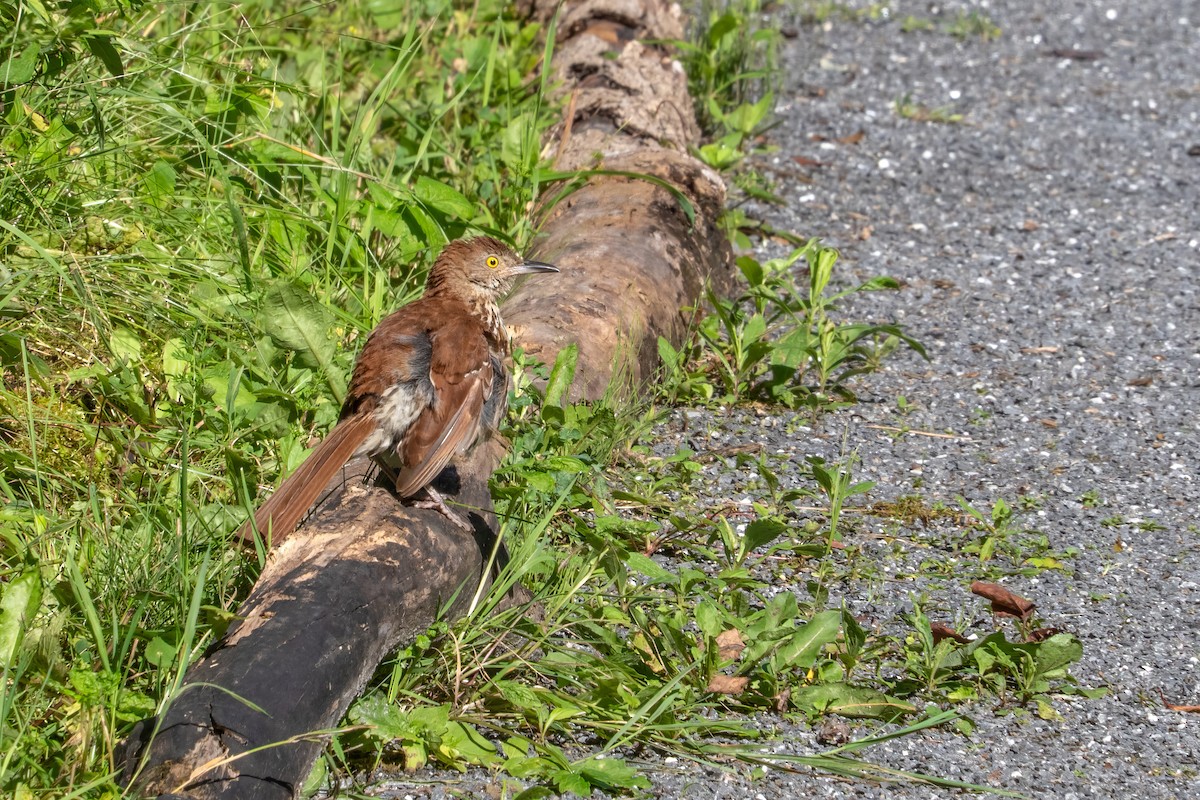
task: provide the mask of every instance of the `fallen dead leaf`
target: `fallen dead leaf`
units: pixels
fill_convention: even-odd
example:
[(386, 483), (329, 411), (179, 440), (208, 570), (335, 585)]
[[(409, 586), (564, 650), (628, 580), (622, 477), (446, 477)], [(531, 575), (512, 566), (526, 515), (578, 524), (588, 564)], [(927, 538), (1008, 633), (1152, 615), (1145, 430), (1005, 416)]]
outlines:
[(1056, 58), (1077, 61), (1093, 61), (1101, 59), (1105, 55), (1103, 51), (1095, 50), (1087, 50), (1071, 48), (1054, 48), (1044, 52), (1045, 56)]
[(797, 156), (799, 155), (790, 157), (792, 161), (802, 166), (815, 167), (820, 167), (827, 166), (827, 163), (814, 159), (803, 156)]
[(942, 623), (934, 622), (930, 624), (931, 633), (935, 644), (945, 639), (950, 639), (961, 644), (969, 643), (970, 639), (959, 633), (949, 626)]
[(1160, 689), (1158, 690), (1164, 706), (1168, 710), (1191, 713), (1200, 713), (1200, 705), (1179, 705), (1170, 703), (1166, 700), (1165, 693)]
[(1032, 643), (1042, 642), (1057, 634), (1062, 632), (1062, 629), (1054, 627), (1038, 628), (1030, 632), (1026, 637), (1026, 641)]
[(734, 629), (729, 629), (719, 634), (716, 638), (716, 642), (719, 648), (718, 652), (719, 656), (722, 660), (734, 660), (738, 659), (745, 648), (745, 645), (738, 630)]
[(1035, 346), (1033, 347), (1025, 347), (1020, 349), (1020, 352), (1024, 354), (1050, 354), (1057, 353), (1061, 349), (1057, 346)]
[(991, 601), (993, 614), (1012, 616), (1024, 621), (1030, 617), (1036, 607), (1035, 603), (1012, 592), (1000, 585), (976, 580), (970, 587), (970, 591), (975, 594)]
[(717, 673), (711, 678), (706, 691), (716, 693), (734, 695), (740, 694), (744, 692), (749, 682), (749, 678), (742, 676), (731, 676), (720, 673)]
[(833, 717), (825, 717), (817, 727), (815, 733), (818, 742), (827, 745), (840, 745), (850, 741), (851, 733), (849, 725), (843, 720)]

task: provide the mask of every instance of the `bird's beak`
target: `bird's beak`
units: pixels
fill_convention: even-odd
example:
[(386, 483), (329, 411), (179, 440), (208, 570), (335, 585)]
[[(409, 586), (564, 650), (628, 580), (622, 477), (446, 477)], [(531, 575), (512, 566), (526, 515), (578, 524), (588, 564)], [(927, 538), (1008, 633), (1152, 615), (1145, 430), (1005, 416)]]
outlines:
[(541, 273), (555, 273), (559, 272), (558, 268), (553, 265), (539, 261), (525, 260), (512, 271), (516, 274)]

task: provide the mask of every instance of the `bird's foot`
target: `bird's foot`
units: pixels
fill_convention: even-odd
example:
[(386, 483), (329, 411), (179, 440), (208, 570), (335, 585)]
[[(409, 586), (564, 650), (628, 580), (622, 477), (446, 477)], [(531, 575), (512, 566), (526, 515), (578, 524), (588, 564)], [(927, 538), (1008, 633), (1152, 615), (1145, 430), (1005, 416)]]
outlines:
[(458, 512), (449, 507), (439, 492), (430, 485), (423, 488), (427, 499), (419, 500), (412, 503), (412, 507), (438, 510), (453, 524), (468, 533), (475, 531), (473, 525)]

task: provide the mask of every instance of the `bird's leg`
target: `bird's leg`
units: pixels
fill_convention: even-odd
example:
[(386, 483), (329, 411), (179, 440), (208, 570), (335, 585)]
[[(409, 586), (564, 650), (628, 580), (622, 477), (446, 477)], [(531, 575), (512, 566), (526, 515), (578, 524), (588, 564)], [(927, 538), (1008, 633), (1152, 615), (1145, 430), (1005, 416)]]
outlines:
[(431, 485), (426, 485), (423, 489), (427, 499), (415, 501), (411, 506), (419, 508), (435, 509), (441, 513), (454, 525), (467, 532), (473, 532), (474, 528), (462, 515), (448, 506), (440, 493)]

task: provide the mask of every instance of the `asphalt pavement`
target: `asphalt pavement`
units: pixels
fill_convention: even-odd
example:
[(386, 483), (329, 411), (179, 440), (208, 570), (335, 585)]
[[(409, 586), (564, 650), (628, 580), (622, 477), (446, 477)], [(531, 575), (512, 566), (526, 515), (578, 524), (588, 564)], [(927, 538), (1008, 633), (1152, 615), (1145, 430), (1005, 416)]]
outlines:
[[(915, 496), (956, 508), (958, 495), (984, 510), (1001, 498), (1018, 510), (1016, 525), (1044, 537), (1044, 552), (1069, 553), (1062, 568), (1005, 580), (1006, 587), (1037, 602), (1040, 618), (1081, 638), (1085, 654), (1071, 671), (1081, 685), (1108, 689), (1103, 699), (1056, 699), (1057, 720), (966, 706), (977, 728), (969, 737), (938, 730), (875, 746), (865, 756), (879, 763), (1046, 798), (1200, 798), (1200, 714), (1166, 709), (1163, 704), (1200, 705), (1200, 293), (1200, 5), (1193, 0), (1098, 2), (1002, 1), (894, 4), (890, 13), (866, 17), (835, 13), (820, 24), (789, 23), (774, 152), (759, 159), (788, 205), (750, 207), (777, 227), (820, 237), (841, 251), (840, 280), (845, 284), (884, 273), (904, 282), (901, 291), (855, 297), (844, 309), (850, 319), (899, 322), (929, 349), (930, 363), (903, 352), (854, 385), (863, 401), (804, 429), (786, 418), (767, 428), (751, 412), (710, 420), (709, 435), (721, 442), (761, 441), (778, 452), (836, 457), (848, 448), (861, 460), (856, 477), (877, 482), (871, 500)], [(971, 605), (972, 560), (949, 552), (956, 525), (945, 521), (900, 532), (881, 520), (860, 527), (861, 543), (895, 579), (840, 587), (841, 599), (864, 619), (894, 620), (919, 597), (949, 621)], [(662, 797), (942, 797), (954, 793), (920, 786), (877, 786), (814, 775), (775, 774), (757, 783), (660, 786)], [(921, 579), (920, 562), (961, 558), (957, 580)], [(818, 750), (810, 735), (797, 731), (793, 752)], [(768, 242), (759, 255), (780, 255), (786, 248)]]

